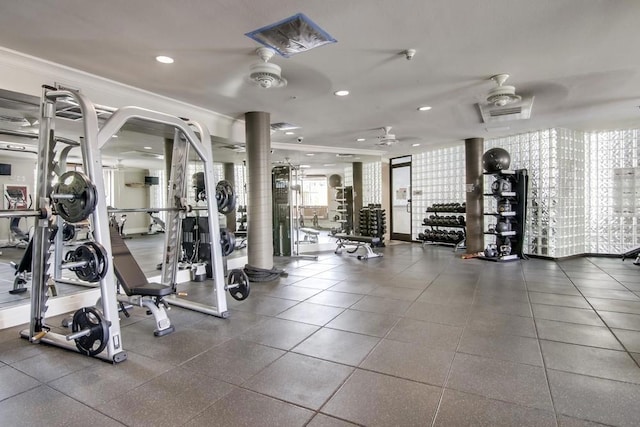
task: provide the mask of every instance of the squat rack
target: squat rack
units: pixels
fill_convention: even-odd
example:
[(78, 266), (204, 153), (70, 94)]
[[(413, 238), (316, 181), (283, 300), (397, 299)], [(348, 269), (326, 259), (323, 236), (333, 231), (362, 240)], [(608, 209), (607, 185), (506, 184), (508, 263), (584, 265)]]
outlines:
[[(113, 362), (124, 361), (127, 356), (123, 348), (118, 314), (115, 278), (112, 263), (112, 251), (109, 233), (109, 220), (104, 191), (101, 155), (101, 149), (129, 120), (138, 119), (172, 127), (175, 131), (169, 198), (173, 203), (165, 235), (165, 242), (162, 272), (162, 284), (170, 285), (176, 290), (177, 261), (179, 256), (179, 241), (181, 233), (181, 219), (186, 209), (185, 205), (187, 186), (186, 175), (189, 149), (193, 149), (202, 161), (207, 184), (205, 189), (208, 202), (208, 220), (212, 241), (219, 242), (220, 238), (215, 192), (212, 151), (209, 132), (205, 127), (167, 114), (132, 106), (115, 109), (100, 129), (96, 107), (80, 91), (43, 86), (40, 113), (40, 123), (37, 182), (35, 211), (21, 212), (23, 216), (37, 216), (34, 233), (30, 329), (20, 333), (32, 342), (42, 342), (77, 351), (71, 341), (81, 337), (85, 331), (76, 331), (68, 336), (51, 332), (45, 321), (47, 306), (47, 288), (49, 281), (49, 260), (52, 243), (49, 239), (48, 232), (53, 225), (51, 216), (42, 214), (50, 210), (51, 184), (55, 168), (55, 148), (56, 140), (54, 136), (57, 101), (74, 101), (81, 111), (84, 137), (80, 143), (84, 172), (94, 186), (98, 196), (91, 218), (94, 240), (104, 247), (107, 261), (106, 274), (99, 281), (101, 296), (100, 300), (105, 332), (108, 341), (104, 350), (95, 356)], [(179, 299), (174, 296), (167, 301), (172, 304), (224, 318), (228, 317), (221, 250), (220, 245), (210, 244), (214, 286), (213, 304), (207, 305)], [(199, 133), (199, 139), (193, 129)]]

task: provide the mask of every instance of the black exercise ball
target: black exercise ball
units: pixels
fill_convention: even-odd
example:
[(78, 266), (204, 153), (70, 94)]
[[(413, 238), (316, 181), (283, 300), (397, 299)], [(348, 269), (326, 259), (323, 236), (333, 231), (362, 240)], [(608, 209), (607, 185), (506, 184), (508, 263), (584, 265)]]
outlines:
[(337, 174), (334, 174), (329, 177), (329, 187), (332, 188), (340, 187), (342, 182), (342, 180), (341, 176)]
[(484, 153), (482, 160), (483, 162), (483, 167), (486, 172), (493, 173), (508, 169), (510, 165), (510, 155), (505, 149), (501, 148), (492, 148)]

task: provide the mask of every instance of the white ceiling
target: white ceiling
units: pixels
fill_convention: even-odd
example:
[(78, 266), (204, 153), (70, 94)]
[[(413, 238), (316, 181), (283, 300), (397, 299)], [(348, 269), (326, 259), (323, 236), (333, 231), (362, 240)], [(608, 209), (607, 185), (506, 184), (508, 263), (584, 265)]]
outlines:
[[(640, 39), (640, 0), (348, 0), (301, 1), (285, 0), (191, 0), (187, 1), (129, 0), (92, 1), (60, 0), (47, 2), (5, 1), (0, 14), (0, 46), (69, 66), (239, 118), (247, 111), (269, 111), (273, 122), (285, 121), (301, 126), (296, 135), (273, 134), (272, 141), (293, 143), (304, 135), (303, 145), (375, 150), (381, 126), (392, 126), (397, 137), (412, 139), (384, 149), (388, 157), (422, 151), (430, 145), (445, 145), (471, 137), (490, 137), (555, 126), (585, 130), (640, 125), (640, 55), (636, 52)], [(254, 53), (257, 44), (243, 34), (301, 12), (339, 41), (289, 58), (275, 57), (271, 60), (281, 66), (289, 84), (285, 89), (265, 90), (247, 85), (232, 87), (257, 59)], [(535, 95), (532, 119), (508, 123), (509, 129), (487, 131), (476, 105), (494, 85), (488, 78), (497, 73), (511, 73), (510, 83), (520, 95)], [(166, 66), (153, 60), (160, 53), (174, 58), (176, 63)], [(347, 89), (352, 93), (343, 99), (332, 95), (337, 89)], [(401, 52), (410, 48), (418, 50), (410, 62)], [(432, 105), (432, 111), (418, 113), (417, 106)], [(355, 142), (358, 137), (368, 138), (363, 142)]]

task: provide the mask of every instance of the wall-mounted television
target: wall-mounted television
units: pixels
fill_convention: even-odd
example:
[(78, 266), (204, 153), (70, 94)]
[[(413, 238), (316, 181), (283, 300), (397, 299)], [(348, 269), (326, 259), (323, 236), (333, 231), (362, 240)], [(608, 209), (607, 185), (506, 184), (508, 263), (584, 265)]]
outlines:
[(149, 176), (145, 176), (145, 184), (148, 185), (159, 185), (159, 177)]
[(0, 162), (0, 175), (10, 176), (11, 174), (11, 164), (1, 164)]

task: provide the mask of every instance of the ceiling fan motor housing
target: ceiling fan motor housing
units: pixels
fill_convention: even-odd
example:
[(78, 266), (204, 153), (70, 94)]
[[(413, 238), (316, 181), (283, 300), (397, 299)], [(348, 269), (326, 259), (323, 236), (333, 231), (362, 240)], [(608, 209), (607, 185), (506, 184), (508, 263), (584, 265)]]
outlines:
[(252, 82), (265, 89), (281, 87), (286, 86), (286, 80), (281, 77), (281, 68), (277, 65), (272, 63), (265, 62), (261, 63), (258, 63), (251, 66), (250, 74), (250, 78)]

